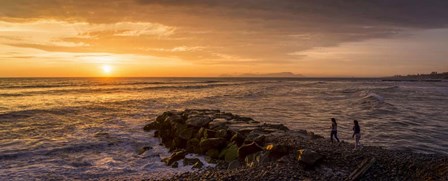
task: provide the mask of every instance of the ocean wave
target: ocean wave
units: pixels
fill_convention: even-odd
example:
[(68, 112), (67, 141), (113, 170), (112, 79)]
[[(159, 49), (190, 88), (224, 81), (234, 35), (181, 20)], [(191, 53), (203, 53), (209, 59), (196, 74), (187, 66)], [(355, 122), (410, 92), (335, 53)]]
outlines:
[(77, 82), (65, 83), (60, 82), (56, 81), (54, 82), (48, 81), (51, 83), (45, 82), (47, 83), (37, 83), (31, 82), (17, 85), (17, 84), (12, 85), (9, 83), (4, 83), (0, 84), (0, 89), (28, 89), (49, 88), (53, 88), (76, 87), (85, 87), (108, 86), (121, 86), (144, 85), (157, 85), (180, 84), (211, 84), (223, 82), (218, 80), (200, 80), (178, 81), (174, 81), (170, 80), (164, 81), (122, 81), (118, 80), (108, 81), (93, 80), (87, 79), (89, 80), (78, 80)]
[(375, 93), (369, 93), (360, 99), (362, 99), (362, 100), (367, 101), (371, 101), (382, 102), (380, 103), (384, 102), (384, 97), (381, 96)]
[(15, 97), (28, 96), (26, 94), (18, 93), (0, 93), (0, 97)]

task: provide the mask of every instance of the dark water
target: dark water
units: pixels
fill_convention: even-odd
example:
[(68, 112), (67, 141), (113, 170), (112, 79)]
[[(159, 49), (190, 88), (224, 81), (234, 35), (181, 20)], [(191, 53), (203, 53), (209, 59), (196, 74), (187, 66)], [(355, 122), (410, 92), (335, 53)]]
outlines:
[[(383, 146), (391, 149), (408, 150), (425, 153), (448, 153), (448, 82), (385, 82), (375, 79), (257, 79), (157, 78), (113, 78), (109, 79), (83, 78), (55, 78), (53, 79), (0, 79), (0, 163), (0, 180), (36, 178), (73, 179), (83, 179), (126, 174), (162, 174), (175, 172), (160, 162), (160, 157), (168, 154), (165, 149), (157, 145), (157, 141), (141, 129), (145, 123), (166, 110), (192, 108), (205, 108), (216, 109), (252, 117), (260, 122), (282, 123), (293, 129), (306, 129), (328, 137), (331, 125), (330, 118), (334, 117), (338, 120), (339, 136), (342, 140), (351, 141), (352, 119), (359, 120), (362, 130), (361, 142), (365, 145)], [(138, 155), (136, 150), (143, 146), (153, 146), (154, 149), (142, 155)]]

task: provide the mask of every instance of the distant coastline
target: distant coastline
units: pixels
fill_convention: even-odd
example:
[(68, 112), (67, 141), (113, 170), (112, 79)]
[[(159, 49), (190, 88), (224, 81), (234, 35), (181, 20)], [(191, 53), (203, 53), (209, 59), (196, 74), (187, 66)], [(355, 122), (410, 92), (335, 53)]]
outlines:
[(391, 77), (387, 77), (382, 80), (384, 81), (419, 81), (436, 82), (447, 81), (448, 79), (448, 72), (439, 73), (437, 72), (432, 72), (428, 74), (419, 74), (401, 75), (396, 75)]

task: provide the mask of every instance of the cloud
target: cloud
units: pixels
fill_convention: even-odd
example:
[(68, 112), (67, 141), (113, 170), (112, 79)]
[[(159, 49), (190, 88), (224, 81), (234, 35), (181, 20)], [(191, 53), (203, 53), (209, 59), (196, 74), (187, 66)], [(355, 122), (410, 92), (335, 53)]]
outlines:
[[(51, 19), (55, 22), (47, 22), (47, 26), (55, 26), (51, 32), (37, 32), (41, 38), (4, 35), (2, 31), (2, 42), (15, 42), (17, 46), (26, 46), (49, 51), (63, 51), (72, 52), (100, 50), (104, 52), (133, 54), (163, 57), (177, 58), (200, 64), (232, 65), (240, 63), (293, 65), (307, 56), (304, 52), (324, 47), (336, 47), (342, 44), (381, 38), (392, 38), (414, 33), (423, 29), (448, 28), (448, 0), (429, 0), (425, 1), (415, 0), (373, 0), (369, 1), (349, 0), (316, 0), (308, 1), (286, 0), (237, 0), (233, 1), (213, 0), (110, 0), (106, 3), (99, 1), (74, 1), (56, 0), (48, 1), (40, 0), (32, 1), (18, 0), (16, 1), (4, 1), (0, 7), (0, 19), (5, 23), (12, 23), (16, 26), (34, 26), (30, 29), (37, 30), (39, 25), (29, 23), (41, 19)], [(20, 42), (12, 38), (21, 38)]]

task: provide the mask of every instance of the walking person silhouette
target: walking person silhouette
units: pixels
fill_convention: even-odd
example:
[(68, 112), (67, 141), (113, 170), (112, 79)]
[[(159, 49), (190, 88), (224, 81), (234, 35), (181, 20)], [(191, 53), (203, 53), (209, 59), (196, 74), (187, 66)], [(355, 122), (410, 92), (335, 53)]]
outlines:
[(331, 142), (333, 142), (333, 135), (335, 139), (339, 142), (340, 142), (340, 141), (337, 136), (337, 125), (336, 120), (335, 118), (331, 118), (332, 123), (331, 130)]

